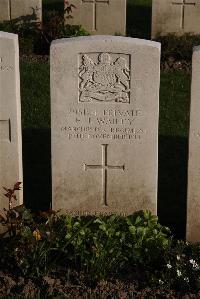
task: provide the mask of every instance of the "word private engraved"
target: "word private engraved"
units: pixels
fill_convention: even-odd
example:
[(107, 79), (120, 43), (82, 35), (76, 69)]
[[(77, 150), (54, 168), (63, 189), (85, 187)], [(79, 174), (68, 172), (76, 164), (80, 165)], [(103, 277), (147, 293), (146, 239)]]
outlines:
[(79, 61), (80, 61), (79, 72), (79, 102), (113, 102), (130, 103), (130, 55), (109, 53), (93, 53), (87, 54), (80, 54)]

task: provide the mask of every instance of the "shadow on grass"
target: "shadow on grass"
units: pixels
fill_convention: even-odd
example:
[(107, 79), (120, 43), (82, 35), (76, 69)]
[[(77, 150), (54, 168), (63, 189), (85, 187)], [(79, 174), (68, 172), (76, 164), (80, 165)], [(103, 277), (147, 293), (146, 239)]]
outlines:
[(51, 136), (50, 129), (24, 129), (23, 132), (23, 161), (24, 191), (24, 195), (25, 203), (26, 207), (35, 210), (46, 210), (50, 208), (51, 202)]
[(161, 224), (166, 225), (172, 230), (176, 237), (181, 238), (185, 238), (186, 214), (187, 185), (187, 174), (188, 152), (188, 139), (182, 137), (160, 136), (159, 141), (159, 160), (158, 201), (158, 213), (159, 219)]
[(151, 21), (152, 11), (151, 6), (147, 6), (134, 3), (129, 1), (127, 4), (127, 22), (126, 26), (127, 30), (127, 36), (129, 36), (139, 38), (151, 39)]
[[(188, 140), (185, 138), (160, 136), (159, 141), (159, 170), (158, 193), (158, 213), (160, 224), (169, 226), (176, 237), (185, 238), (186, 207), (187, 179), (187, 172)], [(23, 144), (24, 188), (24, 193), (25, 203), (28, 208), (35, 210), (42, 210), (49, 209), (51, 205), (51, 142), (50, 129), (27, 129), (23, 131)]]

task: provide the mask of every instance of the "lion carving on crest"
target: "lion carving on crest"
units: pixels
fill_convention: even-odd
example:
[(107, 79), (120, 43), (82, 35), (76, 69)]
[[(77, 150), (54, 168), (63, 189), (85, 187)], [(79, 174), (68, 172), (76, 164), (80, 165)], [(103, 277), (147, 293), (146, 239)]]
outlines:
[(91, 102), (95, 101), (104, 102), (116, 102), (129, 103), (130, 83), (130, 70), (128, 66), (125, 58), (121, 57), (112, 60), (110, 54), (106, 53), (99, 53), (97, 62), (94, 62), (87, 54), (83, 54), (81, 64), (79, 70), (79, 76), (80, 80), (79, 87), (79, 102)]

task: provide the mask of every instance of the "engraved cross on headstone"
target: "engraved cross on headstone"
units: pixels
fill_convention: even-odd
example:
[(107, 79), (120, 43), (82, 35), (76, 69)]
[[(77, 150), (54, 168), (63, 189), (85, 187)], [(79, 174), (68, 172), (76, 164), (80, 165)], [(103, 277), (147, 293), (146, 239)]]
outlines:
[(96, 31), (97, 29), (97, 4), (100, 3), (104, 3), (109, 5), (109, 1), (111, 0), (82, 0), (82, 4), (85, 3), (89, 3), (93, 4), (93, 31)]
[(196, 1), (191, 2), (187, 2), (187, 0), (182, 0), (182, 2), (172, 1), (172, 5), (180, 5), (182, 6), (181, 9), (182, 7), (181, 12), (181, 24), (180, 22), (181, 29), (184, 29), (185, 15), (185, 7), (188, 6), (192, 6), (190, 5), (194, 6), (196, 5)]
[(107, 174), (108, 170), (115, 170), (113, 169), (125, 170), (125, 165), (118, 166), (108, 165), (107, 160), (107, 152), (108, 144), (102, 144), (102, 164), (100, 165), (88, 165), (84, 163), (84, 170), (87, 171), (87, 169), (101, 169), (102, 171), (102, 197), (101, 202), (103, 206), (108, 206), (107, 199)]
[(11, 20), (11, 0), (9, 0), (8, 4), (9, 2), (9, 20)]

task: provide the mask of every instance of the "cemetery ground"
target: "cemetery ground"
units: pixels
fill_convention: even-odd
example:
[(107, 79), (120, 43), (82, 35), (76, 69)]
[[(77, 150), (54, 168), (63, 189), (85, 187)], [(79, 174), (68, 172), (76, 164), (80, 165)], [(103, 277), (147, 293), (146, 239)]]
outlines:
[[(158, 213), (160, 226), (156, 219), (147, 212), (137, 214), (127, 218), (115, 217), (91, 217), (73, 218), (65, 216), (59, 217), (55, 214), (50, 212), (38, 212), (38, 210), (45, 211), (49, 209), (51, 200), (51, 156), (49, 60), (47, 56), (37, 56), (26, 52), (20, 59), (23, 141), (23, 169), (24, 179), (23, 184), (25, 204), (33, 213), (23, 209), (18, 209), (19, 217), (16, 223), (12, 223), (12, 215), (8, 214), (8, 220), (11, 228), (10, 236), (0, 241), (0, 297), (13, 298), (29, 296), (33, 298), (63, 298), (200, 298), (199, 292), (200, 276), (200, 247), (176, 239), (185, 239), (187, 174), (189, 115), (191, 74), (190, 64), (191, 52), (190, 42), (186, 41), (185, 50), (177, 55), (177, 49), (184, 49), (174, 44), (172, 36), (168, 43), (164, 40), (165, 45), (162, 60), (160, 99), (159, 144)], [(142, 37), (149, 37), (148, 21), (140, 22), (142, 18), (149, 21), (150, 1), (136, 0), (134, 4), (137, 9), (135, 13), (136, 30), (130, 24), (130, 31), (133, 36)], [(43, 3), (50, 11), (55, 4), (55, 0), (47, 0)], [(130, 9), (134, 2), (129, 1)], [(57, 0), (58, 10), (61, 7)], [(170, 227), (171, 233), (165, 226)]]

